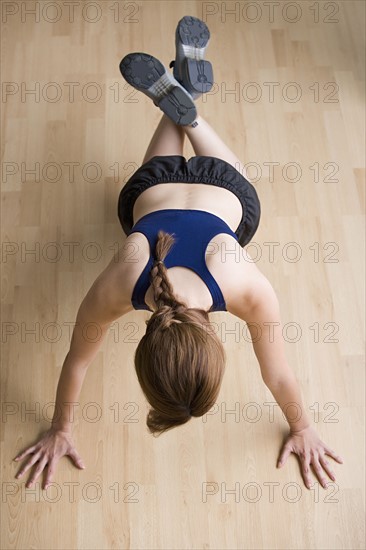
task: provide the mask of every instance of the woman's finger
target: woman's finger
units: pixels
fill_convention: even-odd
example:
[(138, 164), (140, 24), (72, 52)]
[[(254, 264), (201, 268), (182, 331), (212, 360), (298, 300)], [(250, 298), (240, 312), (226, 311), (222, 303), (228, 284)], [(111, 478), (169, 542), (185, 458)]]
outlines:
[(302, 471), (304, 479), (305, 484), (308, 489), (313, 485), (310, 474), (310, 467), (309, 469), (310, 461), (310, 456), (308, 453), (304, 452), (300, 452), (299, 455), (301, 461)]
[(47, 473), (45, 482), (44, 489), (48, 489), (47, 488), (52, 481), (58, 459), (57, 458), (53, 458), (48, 464)]
[(337, 462), (342, 463), (343, 463), (343, 460), (339, 455), (338, 456), (336, 452), (332, 450), (328, 447), (324, 447), (325, 453), (326, 454), (327, 454), (336, 460)]
[(17, 461), (20, 460), (25, 456), (35, 451), (37, 446), (38, 445), (35, 445), (30, 447), (29, 448), (22, 452), (13, 459)]
[(324, 472), (319, 462), (318, 457), (314, 456), (312, 460), (312, 465), (317, 477), (321, 484), (323, 488), (326, 488), (327, 483), (329, 483), (329, 482), (324, 475)]
[(292, 450), (290, 445), (286, 445), (286, 443), (282, 450), (278, 461), (277, 464), (278, 467), (282, 467), (285, 463), (286, 462), (289, 455), (291, 454)]
[(324, 455), (319, 454), (319, 460), (322, 465), (324, 469), (332, 480), (335, 481), (335, 474), (331, 467), (329, 463), (326, 459)]
[(26, 484), (26, 488), (27, 488), (31, 487), (33, 483), (37, 480), (39, 476), (42, 472), (44, 468), (48, 461), (47, 456), (44, 456), (39, 463), (37, 467)]
[(39, 453), (35, 453), (33, 457), (29, 458), (28, 462), (24, 465), (15, 477), (18, 478), (19, 478), (36, 462), (37, 462), (40, 456)]
[(75, 448), (73, 448), (66, 454), (71, 457), (76, 466), (83, 469), (85, 468), (85, 466), (79, 454)]

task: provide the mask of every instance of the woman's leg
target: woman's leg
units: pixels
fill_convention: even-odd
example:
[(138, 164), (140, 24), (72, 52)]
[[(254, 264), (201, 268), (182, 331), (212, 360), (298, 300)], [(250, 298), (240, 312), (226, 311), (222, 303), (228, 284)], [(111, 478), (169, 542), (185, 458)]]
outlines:
[(143, 164), (155, 156), (159, 156), (178, 155), (183, 156), (183, 149), (185, 134), (182, 126), (179, 126), (174, 123), (164, 114), (161, 119), (150, 142), (144, 157)]
[(250, 181), (246, 174), (246, 171), (243, 164), (221, 139), (207, 122), (206, 122), (199, 114), (194, 122), (198, 122), (197, 126), (183, 126), (185, 132), (197, 156), (210, 156), (219, 158), (230, 164), (244, 176), (249, 181)]

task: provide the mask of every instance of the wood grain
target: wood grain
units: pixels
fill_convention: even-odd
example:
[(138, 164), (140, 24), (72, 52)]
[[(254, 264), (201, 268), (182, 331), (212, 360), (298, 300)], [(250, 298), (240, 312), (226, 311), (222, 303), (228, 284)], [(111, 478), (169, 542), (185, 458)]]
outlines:
[[(65, 2), (53, 2), (59, 10), (42, 2), (2, 2), (2, 275), (2, 399), (1, 448), (3, 488), (1, 546), (8, 549), (123, 549), (364, 549), (364, 447), (365, 145), (365, 2), (348, 0), (333, 2), (299, 2), (301, 16), (285, 1), (275, 9), (272, 23), (265, 2), (255, 2), (260, 18), (247, 2), (144, 1), (132, 2), (82, 2), (74, 8), (73, 19)], [(212, 314), (228, 355), (227, 369), (216, 407), (206, 419), (197, 419), (155, 440), (145, 429), (147, 407), (134, 371), (133, 354), (150, 313), (134, 310), (114, 324), (85, 381), (75, 419), (74, 436), (87, 470), (77, 470), (66, 457), (59, 462), (53, 484), (45, 493), (40, 478), (32, 490), (13, 477), (19, 468), (11, 459), (49, 427), (58, 378), (70, 341), (71, 330), (81, 299), (125, 239), (117, 217), (118, 192), (140, 163), (160, 115), (149, 99), (125, 87), (118, 68), (120, 59), (130, 51), (147, 51), (167, 64), (175, 57), (174, 32), (178, 20), (188, 13), (206, 19), (212, 36), (207, 56), (214, 66), (216, 89), (198, 103), (198, 109), (246, 165), (262, 202), (262, 223), (248, 251), (258, 254), (258, 266), (273, 283), (280, 300), (288, 357), (299, 381), (308, 410), (323, 440), (345, 458), (343, 466), (333, 463), (337, 481), (325, 491), (317, 482), (311, 492), (303, 486), (298, 459), (292, 454), (284, 469), (276, 470), (276, 461), (288, 426), (277, 406), (269, 416), (273, 397), (264, 384), (243, 322), (224, 312)], [(40, 18), (22, 12), (37, 4)], [(186, 155), (193, 153), (187, 142)]]

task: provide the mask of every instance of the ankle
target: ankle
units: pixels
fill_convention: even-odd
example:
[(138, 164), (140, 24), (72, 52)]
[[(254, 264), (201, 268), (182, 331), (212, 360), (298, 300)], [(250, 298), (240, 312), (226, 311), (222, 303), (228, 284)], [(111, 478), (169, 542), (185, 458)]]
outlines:
[(193, 122), (187, 125), (181, 126), (185, 129), (187, 129), (187, 130), (192, 128), (193, 129), (199, 125), (201, 121), (201, 119), (200, 115), (197, 115), (197, 116)]

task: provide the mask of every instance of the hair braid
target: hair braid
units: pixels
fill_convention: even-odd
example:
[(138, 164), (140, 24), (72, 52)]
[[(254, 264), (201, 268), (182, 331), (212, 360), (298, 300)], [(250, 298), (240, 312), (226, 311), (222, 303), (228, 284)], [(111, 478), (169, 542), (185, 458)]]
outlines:
[(167, 269), (164, 263), (164, 260), (175, 242), (174, 236), (161, 230), (158, 233), (158, 238), (155, 250), (155, 260), (150, 273), (151, 277), (151, 282), (153, 286), (154, 298), (158, 308), (162, 306), (167, 305), (173, 308), (177, 307), (179, 305), (184, 305), (174, 295), (172, 287), (167, 276)]
[(155, 260), (150, 273), (150, 277), (157, 309), (146, 322), (147, 328), (146, 333), (138, 344), (134, 357), (136, 373), (142, 389), (151, 407), (147, 417), (147, 425), (150, 432), (157, 435), (189, 421), (192, 416), (199, 417), (208, 412), (217, 399), (225, 366), (225, 351), (219, 338), (210, 328), (208, 312), (202, 309), (189, 307), (176, 298), (167, 276), (167, 270), (164, 260), (175, 241), (174, 236), (161, 230), (158, 234), (155, 250)]
[(178, 300), (174, 294), (172, 286), (167, 275), (167, 269), (164, 263), (164, 260), (175, 242), (174, 236), (161, 230), (158, 233), (158, 237), (155, 249), (155, 260), (150, 273), (150, 280), (153, 288), (154, 298), (158, 308), (149, 321), (149, 326), (155, 319), (159, 320), (160, 328), (167, 328), (173, 323), (178, 323), (182, 321), (175, 318), (176, 314), (183, 313), (187, 308), (187, 304)]

